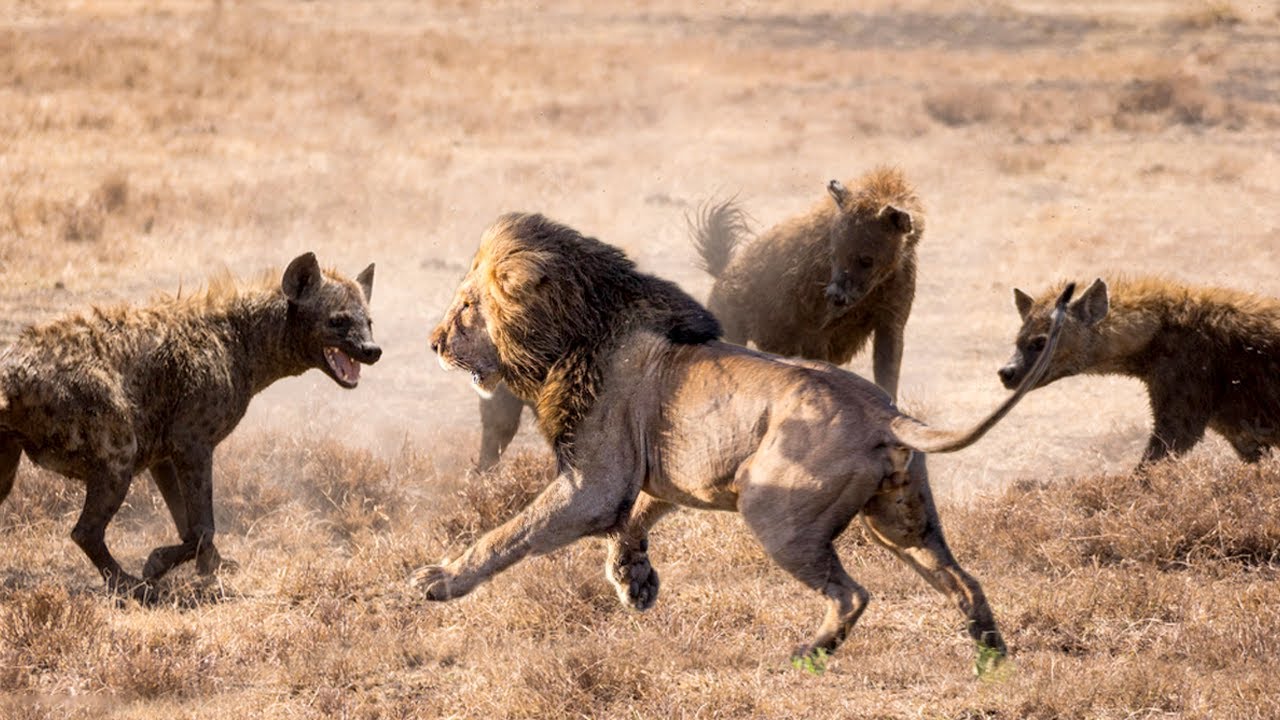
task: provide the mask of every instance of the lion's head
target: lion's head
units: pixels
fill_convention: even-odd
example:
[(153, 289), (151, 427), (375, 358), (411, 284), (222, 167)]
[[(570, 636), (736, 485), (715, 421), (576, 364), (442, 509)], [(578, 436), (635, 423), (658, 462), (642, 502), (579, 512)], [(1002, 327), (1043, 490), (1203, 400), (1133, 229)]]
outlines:
[(484, 232), (476, 255), (441, 322), (431, 334), (430, 343), (445, 369), (460, 368), (470, 373), (473, 386), (484, 395), (504, 381), (519, 398), (538, 403), (540, 424), (553, 441), (591, 404), (599, 377), (600, 361), (626, 332), (641, 329), (655, 331), (678, 343), (700, 343), (720, 337), (721, 330), (713, 315), (672, 283), (639, 272), (622, 251), (538, 214), (505, 214)]

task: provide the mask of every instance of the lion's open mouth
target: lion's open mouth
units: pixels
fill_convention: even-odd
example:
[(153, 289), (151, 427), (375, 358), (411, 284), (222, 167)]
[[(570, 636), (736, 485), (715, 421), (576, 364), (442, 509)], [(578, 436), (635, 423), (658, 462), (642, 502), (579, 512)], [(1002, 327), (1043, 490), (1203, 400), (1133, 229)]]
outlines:
[(356, 387), (360, 377), (360, 364), (340, 349), (332, 346), (324, 347), (324, 357), (334, 377), (342, 384), (348, 387)]
[(469, 374), (472, 388), (483, 398), (487, 399), (492, 396), (493, 390), (497, 383), (497, 373), (485, 373), (471, 368), (461, 363), (455, 362), (445, 358), (443, 354), (437, 353), (437, 359), (441, 367), (446, 371), (463, 370)]

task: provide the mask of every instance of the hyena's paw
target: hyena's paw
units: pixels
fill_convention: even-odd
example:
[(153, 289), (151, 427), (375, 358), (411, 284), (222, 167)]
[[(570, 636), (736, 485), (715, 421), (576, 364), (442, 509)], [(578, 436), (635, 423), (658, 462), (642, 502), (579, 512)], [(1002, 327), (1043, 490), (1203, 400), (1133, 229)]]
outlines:
[(151, 605), (159, 601), (159, 592), (150, 582), (142, 580), (122, 571), (109, 574), (105, 577), (106, 590), (109, 594), (121, 600), (132, 599), (144, 605)]
[(237, 561), (221, 556), (216, 547), (211, 546), (205, 551), (198, 553), (196, 559), (196, 565), (197, 573), (203, 576), (207, 576), (215, 574), (233, 574), (239, 571), (240, 565)]
[(408, 581), (410, 586), (420, 590), (428, 601), (446, 601), (463, 595), (467, 591), (457, 581), (457, 575), (445, 565), (428, 565), (420, 568), (411, 573)]
[(635, 552), (611, 559), (606, 568), (607, 577), (615, 589), (621, 602), (631, 608), (642, 611), (651, 608), (656, 602), (660, 586), (659, 575), (649, 562), (647, 553)]

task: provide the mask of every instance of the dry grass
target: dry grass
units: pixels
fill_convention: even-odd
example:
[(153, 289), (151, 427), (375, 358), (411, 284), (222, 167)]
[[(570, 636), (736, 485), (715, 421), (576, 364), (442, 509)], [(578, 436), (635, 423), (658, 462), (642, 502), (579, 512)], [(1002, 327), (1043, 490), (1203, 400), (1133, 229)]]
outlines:
[[(526, 428), (502, 471), (478, 478), (465, 472), (477, 445), (475, 401), (463, 380), (435, 370), (423, 347), (485, 225), (502, 210), (541, 210), (625, 248), (645, 267), (704, 295), (710, 280), (696, 269), (680, 218), (707, 196), (739, 194), (765, 227), (807, 206), (826, 182), (883, 162), (899, 165), (923, 193), (931, 227), (904, 357), (902, 395), (940, 424), (965, 424), (1001, 396), (995, 376), (1017, 325), (1009, 288), (1035, 289), (1061, 276), (1135, 269), (1280, 296), (1274, 200), (1280, 193), (1280, 26), (1272, 8), (1241, 3), (963, 3), (952, 0), (716, 6), (661, 0), (637, 4), (568, 1), (540, 11), (516, 2), (25, 2), (0, 8), (0, 337), (74, 307), (196, 287), (223, 265), (245, 278), (308, 249), (348, 273), (378, 261), (373, 310), (385, 356), (350, 394), (314, 373), (271, 387), (215, 458), (219, 547), (240, 569), (208, 581), (184, 568), (170, 576), (160, 608), (116, 607), (68, 536), (83, 497), (76, 484), (26, 465), (0, 513), (0, 716), (17, 718), (740, 717), (1116, 718), (1280, 716), (1277, 462), (1241, 468), (1220, 441), (1142, 481), (1129, 475), (1147, 434), (1147, 401), (1133, 382), (1077, 378), (1034, 393), (975, 449), (929, 463), (955, 553), (984, 584), (1015, 655), (1009, 673), (978, 682), (958, 612), (854, 529), (838, 540), (848, 568), (876, 597), (856, 632), (820, 677), (791, 669), (786, 651), (813, 631), (823, 605), (770, 563), (734, 515), (680, 512), (660, 525), (652, 540), (664, 597), (645, 615), (623, 611), (602, 575), (602, 549), (592, 540), (521, 564), (456, 604), (424, 605), (402, 583), (412, 568), (448, 556), (525, 504), (551, 472), (545, 448)], [(114, 552), (135, 571), (153, 546), (174, 541), (164, 506), (143, 476), (107, 535)]]
[[(817, 677), (789, 667), (785, 650), (816, 625), (821, 603), (764, 558), (734, 515), (683, 512), (657, 528), (652, 547), (665, 581), (659, 606), (643, 615), (621, 609), (601, 575), (602, 549), (587, 540), (548, 557), (528, 560), (462, 600), (444, 606), (420, 603), (402, 582), (409, 569), (457, 547), (473, 531), (505, 518), (548, 478), (549, 458), (530, 454), (510, 458), (496, 473), (462, 483), (422, 474), (410, 448), (398, 462), (372, 462), (366, 452), (321, 440), (263, 436), (235, 441), (217, 464), (220, 514), (236, 509), (221, 546), (244, 563), (238, 573), (219, 577), (220, 592), (201, 595), (187, 569), (170, 586), (176, 605), (115, 607), (101, 596), (59, 522), (15, 524), (13, 508), (0, 509), (0, 539), (11, 552), (0, 589), (0, 688), (11, 712), (84, 712), (84, 717), (195, 716), (220, 707), (241, 715), (378, 717), (783, 716), (800, 712), (854, 716), (1036, 717), (1193, 716), (1269, 717), (1280, 709), (1280, 695), (1271, 680), (1280, 669), (1280, 461), (1247, 468), (1230, 461), (1195, 461), (1156, 468), (1147, 479), (1110, 475), (1015, 487), (988, 502), (942, 509), (954, 549), (968, 568), (984, 580), (1014, 653), (1012, 664), (995, 678), (972, 679), (972, 650), (960, 631), (960, 615), (916, 577), (852, 529), (839, 543), (847, 565), (876, 598), (849, 642)], [(411, 474), (422, 483), (402, 493), (381, 523), (359, 522), (357, 532), (336, 537), (333, 530)], [(164, 523), (163, 510), (135, 502), (127, 546), (138, 563)], [(66, 556), (57, 579), (28, 576), (41, 556)], [(17, 494), (44, 481), (23, 469)], [(110, 708), (85, 706), (84, 697), (112, 698)], [(331, 504), (335, 485), (346, 489), (347, 501)]]

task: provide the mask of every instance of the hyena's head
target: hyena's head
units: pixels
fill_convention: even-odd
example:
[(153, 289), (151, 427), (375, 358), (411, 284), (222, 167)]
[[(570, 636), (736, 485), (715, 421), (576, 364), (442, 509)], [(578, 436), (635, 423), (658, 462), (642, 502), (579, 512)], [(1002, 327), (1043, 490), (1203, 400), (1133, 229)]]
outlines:
[[(1068, 305), (1066, 316), (1052, 362), (1038, 386), (1042, 387), (1057, 379), (1088, 371), (1096, 362), (1104, 350), (1105, 341), (1097, 328), (1107, 315), (1109, 308), (1108, 288), (1104, 281), (1097, 279), (1075, 300)], [(1010, 360), (997, 371), (1003, 384), (1009, 390), (1017, 387), (1045, 348), (1057, 290), (1036, 299), (1016, 288), (1014, 292), (1015, 305), (1023, 321), (1015, 342), (1015, 350)]]
[(354, 388), (358, 384), (361, 364), (373, 364), (381, 357), (381, 348), (373, 341), (369, 308), (375, 265), (370, 265), (352, 281), (330, 271), (322, 271), (314, 254), (309, 252), (294, 259), (287, 268), (282, 278), (282, 289), (289, 304), (289, 332), (298, 351), (311, 366), (321, 369), (343, 388)]
[(837, 206), (837, 214), (830, 227), (829, 241), (832, 275), (825, 289), (825, 295), (829, 303), (837, 309), (853, 305), (897, 270), (904, 248), (914, 228), (912, 214), (888, 204), (868, 209), (853, 201), (849, 190), (836, 179), (828, 183), (828, 190)]

